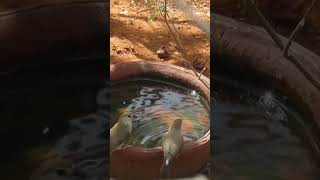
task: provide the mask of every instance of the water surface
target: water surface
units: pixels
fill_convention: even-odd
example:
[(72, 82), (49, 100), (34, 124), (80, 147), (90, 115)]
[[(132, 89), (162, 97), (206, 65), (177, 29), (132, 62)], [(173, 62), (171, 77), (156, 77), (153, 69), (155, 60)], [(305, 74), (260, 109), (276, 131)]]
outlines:
[(107, 145), (107, 116), (108, 112), (97, 104), (97, 93), (105, 87), (104, 72), (100, 72), (100, 64), (93, 60), (89, 62), (83, 63), (76, 62), (68, 64), (51, 65), (50, 67), (36, 67), (21, 70), (1, 76), (0, 79), (3, 86), (0, 89), (0, 98), (2, 106), (0, 110), (2, 128), (0, 132), (1, 144), (0, 157), (1, 161), (0, 166), (0, 179), (25, 180), (33, 179), (36, 180), (79, 180), (102, 179), (107, 177)]
[(161, 145), (161, 139), (164, 133), (166, 132), (171, 121), (178, 118), (182, 119), (182, 134), (183, 132), (185, 142), (195, 141), (202, 137), (208, 131), (209, 125), (209, 111), (206, 102), (199, 93), (191, 89), (186, 88), (177, 84), (157, 80), (143, 79), (142, 78), (129, 81), (115, 82), (112, 86), (111, 100), (113, 117), (118, 117), (114, 114), (121, 113), (121, 109), (129, 112), (133, 118), (133, 131), (131, 136), (126, 143), (127, 144), (135, 146), (148, 147), (156, 147)]
[(303, 138), (304, 125), (302, 116), (293, 108), (289, 104), (288, 98), (266, 88), (258, 88), (249, 84), (225, 78), (217, 78), (216, 89), (214, 93), (216, 104), (213, 108), (213, 115), (214, 119), (213, 130), (214, 135), (212, 141), (213, 145), (213, 149), (212, 153), (215, 170), (214, 175), (216, 180), (225, 179), (240, 180), (265, 180), (315, 180), (320, 178), (320, 168), (313, 152), (310, 147)]

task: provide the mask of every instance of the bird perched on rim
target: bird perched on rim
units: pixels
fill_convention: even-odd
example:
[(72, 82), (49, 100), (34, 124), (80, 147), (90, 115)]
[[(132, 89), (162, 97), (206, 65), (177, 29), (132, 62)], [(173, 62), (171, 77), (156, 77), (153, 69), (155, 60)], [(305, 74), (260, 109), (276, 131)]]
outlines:
[(116, 149), (123, 144), (123, 143), (130, 135), (132, 131), (132, 119), (130, 115), (126, 112), (124, 112), (119, 118), (117, 123), (110, 129), (110, 155)]
[(163, 163), (160, 170), (160, 174), (162, 177), (166, 177), (167, 175), (168, 169), (172, 161), (177, 157), (183, 146), (183, 137), (181, 131), (182, 120), (180, 119), (176, 119), (170, 124), (168, 132), (163, 136), (162, 143), (162, 151), (163, 149), (164, 158)]

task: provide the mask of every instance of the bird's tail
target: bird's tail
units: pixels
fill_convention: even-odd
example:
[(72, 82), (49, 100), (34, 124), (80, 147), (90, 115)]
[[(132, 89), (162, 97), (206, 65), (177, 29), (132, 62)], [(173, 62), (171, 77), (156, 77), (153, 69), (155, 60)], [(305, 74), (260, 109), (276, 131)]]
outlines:
[(160, 170), (160, 177), (163, 178), (167, 178), (168, 176), (168, 171), (170, 163), (169, 158), (167, 158), (165, 157)]

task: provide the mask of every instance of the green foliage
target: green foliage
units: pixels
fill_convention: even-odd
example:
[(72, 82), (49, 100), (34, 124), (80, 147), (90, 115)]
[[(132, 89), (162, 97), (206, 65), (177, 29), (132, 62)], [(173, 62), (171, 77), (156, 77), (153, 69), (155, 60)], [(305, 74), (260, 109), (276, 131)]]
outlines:
[[(141, 0), (144, 2), (142, 2), (148, 10), (149, 14), (147, 18), (148, 21), (153, 21), (157, 19), (161, 14), (164, 10), (164, 0)], [(134, 4), (137, 4), (142, 1), (140, 0), (132, 0), (133, 5)]]
[(162, 12), (164, 11), (164, 2), (159, 0), (156, 0), (152, 2), (151, 0), (151, 3), (147, 0), (144, 1), (148, 1), (151, 5), (150, 8), (149, 12), (148, 21), (153, 21), (157, 19), (161, 13)]

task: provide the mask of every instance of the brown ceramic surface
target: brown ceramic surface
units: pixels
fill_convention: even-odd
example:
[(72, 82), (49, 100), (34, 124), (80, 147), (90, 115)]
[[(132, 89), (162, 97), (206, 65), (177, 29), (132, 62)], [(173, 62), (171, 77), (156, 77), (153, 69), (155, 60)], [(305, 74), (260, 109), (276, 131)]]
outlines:
[(24, 2), (25, 6), (20, 4), (17, 8), (2, 8), (0, 12), (0, 61), (2, 65), (18, 63), (16, 64), (31, 63), (38, 57), (38, 62), (45, 62), (49, 57), (56, 56), (60, 54), (71, 54), (74, 56), (83, 56), (85, 52), (96, 53), (104, 47), (105, 40), (107, 36), (106, 34), (108, 21), (107, 20), (107, 1), (103, 0), (83, 0), (79, 1), (71, 0), (42, 1), (30, 3)]
[[(214, 20), (211, 26), (213, 30), (211, 36), (213, 39), (212, 47), (215, 53), (215, 61), (218, 67), (227, 66), (242, 75), (248, 75), (264, 81), (288, 96), (291, 101), (302, 111), (307, 119), (311, 119), (315, 124), (315, 129), (320, 129), (320, 57), (295, 42), (291, 45), (289, 53), (290, 57), (288, 58), (283, 57), (282, 52), (263, 29), (258, 27), (245, 24), (220, 15), (213, 15)], [(286, 38), (280, 36), (284, 42), (288, 42)]]

